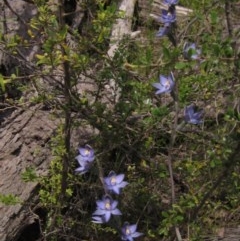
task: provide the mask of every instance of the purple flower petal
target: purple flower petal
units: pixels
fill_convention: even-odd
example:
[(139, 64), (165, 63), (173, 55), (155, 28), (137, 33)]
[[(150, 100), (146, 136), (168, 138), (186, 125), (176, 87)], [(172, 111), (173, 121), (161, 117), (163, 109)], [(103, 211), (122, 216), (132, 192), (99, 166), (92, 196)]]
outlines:
[(128, 227), (132, 234), (133, 233), (136, 231), (137, 227), (137, 225), (135, 224), (131, 225), (128, 225)]
[(114, 211), (113, 209), (111, 213), (114, 215), (122, 215), (121, 211), (118, 209), (114, 209)]
[(156, 92), (156, 94), (166, 93), (170, 93), (173, 90), (174, 86), (174, 78), (172, 72), (171, 73), (169, 76), (160, 75), (159, 78), (159, 82), (161, 83), (155, 83), (151, 84), (154, 85), (152, 86), (158, 89)]
[(111, 190), (116, 194), (119, 195), (120, 193), (120, 188), (117, 186), (113, 186)]
[(201, 50), (196, 48), (196, 44), (194, 43), (185, 43), (183, 47), (183, 56), (185, 59), (192, 60), (190, 59), (194, 60), (199, 59), (201, 54)]
[(162, 84), (158, 83), (153, 83), (152, 86), (158, 89), (160, 89), (164, 86)]
[(76, 158), (77, 162), (78, 160), (79, 165), (84, 166), (88, 165), (87, 164), (85, 160), (83, 159), (81, 155), (78, 155)]
[(83, 174), (85, 173), (90, 169), (91, 165), (91, 164), (95, 158), (94, 154), (94, 150), (88, 145), (87, 144), (84, 148), (82, 147), (81, 147), (78, 149), (79, 153), (79, 155), (74, 158), (79, 162), (77, 163), (81, 166), (74, 171), (81, 173), (79, 174)]
[(117, 185), (121, 188), (123, 188), (129, 184), (128, 182), (124, 181), (122, 182)]
[[(111, 171), (108, 176), (104, 178), (104, 182), (105, 186), (108, 191), (112, 191), (116, 194), (120, 194), (120, 189), (126, 186), (128, 183), (123, 181), (123, 180), (125, 176), (124, 174), (115, 175), (117, 174), (113, 171)], [(112, 207), (113, 206), (116, 204), (112, 203)]]
[(178, 4), (178, 1), (180, 0), (164, 0), (163, 3), (169, 5), (174, 5)]
[(165, 24), (169, 24), (175, 22), (176, 20), (176, 15), (175, 11), (171, 12), (168, 11), (164, 9), (162, 9), (162, 15), (160, 19), (161, 22)]
[(107, 223), (109, 221), (111, 216), (111, 212), (110, 211), (106, 211), (105, 214), (105, 219)]
[(106, 211), (101, 209), (97, 209), (93, 214), (95, 217), (95, 215), (102, 216), (100, 215), (105, 215)]
[(134, 238), (138, 237), (143, 235), (143, 233), (138, 232), (134, 232), (131, 236)]
[[(110, 220), (111, 216), (111, 214), (116, 215), (121, 215), (121, 214), (120, 210), (116, 208), (118, 204), (118, 201), (112, 199), (111, 196), (107, 195), (105, 195), (102, 199), (102, 200), (96, 200), (97, 208), (93, 214), (94, 218), (96, 216), (102, 216), (102, 220), (103, 220), (106, 222), (108, 222)], [(96, 223), (101, 221), (99, 218), (95, 218)], [(104, 216), (104, 220), (103, 218)]]
[(162, 26), (156, 34), (156, 37), (162, 37), (166, 35), (168, 35), (170, 28), (171, 27), (167, 24), (165, 24), (163, 28)]
[(100, 200), (99, 200), (97, 202), (96, 200), (97, 207), (101, 209), (105, 209), (105, 202)]
[(124, 174), (120, 174), (115, 176), (116, 182), (117, 183), (121, 183), (123, 180), (125, 176)]
[(122, 240), (130, 241), (134, 240), (132, 239), (140, 236), (143, 235), (143, 234), (136, 231), (137, 227), (137, 225), (135, 224), (131, 225), (130, 226), (128, 222), (125, 222), (121, 230), (122, 234)]
[(92, 221), (93, 223), (97, 223), (101, 224), (105, 222), (104, 217), (100, 216), (93, 216), (92, 218), (93, 220)]
[(113, 209), (115, 209), (117, 207), (118, 203), (118, 201), (114, 200), (113, 202), (112, 200), (111, 207)]
[(198, 111), (198, 112), (194, 109), (196, 109), (194, 105), (190, 105), (190, 106), (185, 107), (184, 113), (184, 117), (186, 122), (192, 124), (200, 124), (202, 123), (202, 119), (203, 111)]

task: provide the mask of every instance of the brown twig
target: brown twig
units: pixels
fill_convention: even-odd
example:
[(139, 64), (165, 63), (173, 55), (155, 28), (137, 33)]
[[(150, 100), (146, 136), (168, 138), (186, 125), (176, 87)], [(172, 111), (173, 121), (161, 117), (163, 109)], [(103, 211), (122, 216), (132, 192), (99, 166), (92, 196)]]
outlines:
[[(175, 104), (175, 114), (174, 121), (171, 133), (170, 143), (168, 149), (168, 168), (170, 177), (171, 187), (171, 201), (172, 205), (175, 203), (176, 199), (175, 190), (175, 186), (173, 170), (173, 166), (172, 161), (173, 163), (173, 158), (172, 153), (176, 138), (177, 132), (177, 128), (178, 122), (177, 124), (178, 119), (179, 109), (178, 94), (178, 90), (177, 81), (175, 81), (175, 91), (173, 94), (173, 96)], [(181, 233), (180, 232), (178, 226), (175, 225), (175, 233), (178, 241), (182, 241)]]
[(229, 37), (232, 37), (233, 28), (231, 19), (230, 15), (231, 11), (231, 7), (230, 3), (231, 4), (229, 0), (225, 0), (225, 11), (227, 26)]
[[(65, 106), (64, 111), (65, 115), (64, 122), (65, 120), (64, 127), (64, 142), (65, 152), (63, 158), (62, 178), (61, 185), (61, 204), (63, 204), (66, 197), (66, 192), (68, 184), (68, 175), (70, 155), (70, 151), (71, 129), (72, 124), (71, 111), (71, 79), (69, 62), (70, 61), (66, 60), (63, 62), (64, 80), (64, 88)], [(65, 27), (64, 15), (63, 0), (59, 0), (59, 28), (61, 29)], [(66, 56), (66, 53), (64, 47), (60, 46), (62, 54)], [(65, 41), (66, 43), (66, 38)]]

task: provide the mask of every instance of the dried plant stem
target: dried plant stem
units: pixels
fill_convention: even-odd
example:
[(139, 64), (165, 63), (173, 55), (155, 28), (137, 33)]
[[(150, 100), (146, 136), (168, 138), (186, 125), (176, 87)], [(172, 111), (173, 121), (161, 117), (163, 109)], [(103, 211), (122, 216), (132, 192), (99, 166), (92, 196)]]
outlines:
[(229, 0), (225, 0), (225, 11), (227, 26), (229, 37), (232, 37), (233, 27), (232, 28), (232, 23), (230, 15), (231, 11), (231, 7), (230, 3), (231, 4)]
[[(61, 185), (61, 204), (63, 204), (66, 196), (66, 192), (68, 183), (68, 174), (70, 155), (70, 151), (71, 129), (72, 124), (71, 113), (71, 81), (70, 68), (68, 60), (63, 61), (63, 67), (64, 77), (63, 81), (64, 83), (64, 87), (63, 91), (64, 91), (65, 102), (64, 115), (65, 113), (64, 132), (64, 142), (65, 152), (63, 158), (62, 178)], [(65, 23), (64, 18), (63, 0), (59, 0), (59, 29), (64, 28)], [(61, 45), (61, 51), (63, 55), (67, 55), (63, 47)], [(65, 40), (65, 45), (66, 43), (66, 38)]]
[[(178, 89), (177, 82), (175, 82), (175, 92), (173, 95), (173, 97), (175, 101), (175, 113), (174, 122), (172, 127), (170, 143), (168, 149), (168, 168), (170, 177), (171, 189), (171, 200), (172, 206), (176, 201), (175, 186), (173, 174), (173, 157), (172, 155), (175, 142), (176, 138), (177, 131), (177, 127), (178, 123), (177, 124), (178, 118), (179, 109), (178, 94)], [(181, 233), (180, 232), (178, 227), (176, 225), (175, 228), (175, 233), (178, 241), (182, 241)]]

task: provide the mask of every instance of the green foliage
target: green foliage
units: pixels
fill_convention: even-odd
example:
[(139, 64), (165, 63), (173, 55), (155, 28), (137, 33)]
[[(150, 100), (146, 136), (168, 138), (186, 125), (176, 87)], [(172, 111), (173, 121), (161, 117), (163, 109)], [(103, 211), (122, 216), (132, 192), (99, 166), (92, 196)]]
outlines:
[(20, 203), (21, 202), (19, 198), (16, 196), (12, 194), (0, 194), (0, 203), (4, 204), (5, 205), (15, 205)]
[[(96, 13), (96, 18), (92, 21), (94, 32), (94, 43), (99, 44), (101, 44), (105, 42), (107, 38), (109, 38), (111, 32), (112, 26), (113, 23), (117, 16), (116, 14), (117, 6), (115, 3), (105, 8), (104, 5), (105, 5), (104, 2), (98, 1), (98, 6), (99, 10)], [(117, 15), (120, 17), (120, 14)]]
[[(82, 5), (86, 15), (86, 24), (79, 30), (72, 29), (68, 24), (60, 23), (53, 6), (49, 6), (43, 1), (37, 1), (38, 15), (31, 20), (28, 34), (32, 39), (40, 32), (42, 39), (41, 50), (36, 56), (36, 73), (32, 73), (39, 94), (30, 100), (34, 103), (50, 103), (50, 108), (59, 126), (51, 140), (52, 157), (47, 176), (38, 177), (34, 167), (28, 167), (21, 175), (24, 182), (39, 181), (41, 185), (39, 196), (41, 204), (48, 212), (45, 230), (51, 236), (51, 240), (60, 240), (69, 235), (85, 240), (115, 240), (120, 225), (126, 220), (133, 223), (139, 222), (139, 227), (148, 240), (174, 240), (174, 229), (178, 227), (185, 240), (200, 240), (201, 235), (211, 227), (217, 227), (220, 221), (224, 225), (225, 217), (218, 216), (220, 212), (235, 213), (238, 209), (240, 183), (239, 174), (240, 162), (232, 159), (233, 165), (228, 161), (234, 151), (240, 135), (239, 123), (240, 117), (238, 100), (240, 91), (239, 84), (238, 62), (232, 38), (222, 34), (224, 13), (222, 6), (223, 1), (218, 1), (212, 7), (212, 1), (181, 1), (181, 5), (191, 8), (194, 12), (185, 20), (179, 21), (177, 33), (178, 46), (174, 47), (167, 38), (156, 39), (154, 26), (149, 22), (141, 23), (142, 35), (134, 40), (126, 36), (120, 42), (112, 60), (107, 54), (111, 29), (117, 18), (124, 17), (124, 12), (117, 12), (117, 4), (93, 0)], [(99, 225), (91, 223), (91, 215), (94, 210), (95, 201), (104, 193), (101, 179), (112, 170), (124, 174), (129, 184), (118, 199), (123, 215), (119, 220), (111, 220), (109, 225)], [(75, 151), (79, 144), (83, 145), (87, 143), (92, 144), (98, 156), (89, 172), (81, 176), (75, 176), (74, 171), (77, 164)], [(168, 74), (172, 71), (176, 79), (175, 93), (155, 96), (152, 84), (158, 81), (159, 74)], [(199, 108), (204, 110), (204, 123), (200, 125), (184, 124), (184, 107), (195, 102)], [(185, 60), (182, 51), (185, 40), (196, 43), (202, 51), (200, 60)], [(119, 102), (109, 104), (108, 98), (102, 90), (113, 79), (121, 90)], [(194, 217), (196, 210), (219, 178), (229, 168), (229, 174), (222, 180), (197, 213), (197, 221)], [(7, 83), (18, 78), (17, 73), (7, 78), (0, 73), (0, 85), (4, 92)], [(0, 201), (6, 204), (15, 204), (19, 201), (12, 195), (2, 195)], [(17, 36), (8, 41), (8, 48), (14, 53), (20, 40)], [(87, 78), (94, 82), (94, 88), (84, 89), (77, 87)], [(47, 76), (52, 88), (45, 88), (41, 83), (42, 76)], [(82, 133), (92, 128), (97, 131), (90, 137), (82, 137)], [(68, 132), (73, 133), (80, 133), (81, 137), (69, 138)], [(70, 35), (76, 41), (74, 46), (68, 43)], [(172, 163), (173, 179), (169, 170), (169, 162), (170, 158)], [(174, 189), (171, 183), (171, 177), (175, 185)]]
[(32, 167), (27, 167), (25, 171), (21, 174), (21, 177), (24, 182), (31, 182), (38, 181), (38, 175), (36, 173), (34, 168)]
[[(62, 159), (65, 153), (65, 148), (62, 136), (63, 136), (63, 131), (61, 126), (60, 126), (57, 131), (57, 135), (52, 138), (51, 143), (53, 159), (51, 161), (49, 169), (49, 173), (47, 177), (43, 177), (40, 181), (42, 188), (39, 192), (40, 198), (40, 200), (43, 206), (52, 207), (58, 207), (62, 204), (60, 199), (61, 195), (62, 169), (63, 171), (62, 163)], [(71, 197), (72, 193), (72, 189), (69, 187), (66, 191), (67, 197)]]

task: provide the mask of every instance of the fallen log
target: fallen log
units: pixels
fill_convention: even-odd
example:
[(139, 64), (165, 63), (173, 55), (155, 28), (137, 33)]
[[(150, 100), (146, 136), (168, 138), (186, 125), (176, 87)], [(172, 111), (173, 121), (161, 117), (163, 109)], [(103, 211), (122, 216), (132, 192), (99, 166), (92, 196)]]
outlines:
[[(36, 217), (30, 212), (30, 208), (34, 203), (38, 182), (24, 182), (21, 177), (22, 173), (28, 168), (34, 168), (37, 175), (42, 175), (46, 173), (51, 157), (51, 152), (48, 143), (56, 127), (56, 123), (50, 118), (50, 114), (40, 109), (39, 106), (35, 106), (24, 109), (17, 109), (0, 125), (0, 174), (1, 178), (0, 183), (0, 195), (12, 195), (18, 198), (21, 201), (15, 205), (4, 205), (0, 203), (0, 214), (1, 218), (0, 227), (0, 241), (6, 241), (17, 240), (24, 228), (36, 221)], [(4, 111), (0, 110), (0, 114)]]

